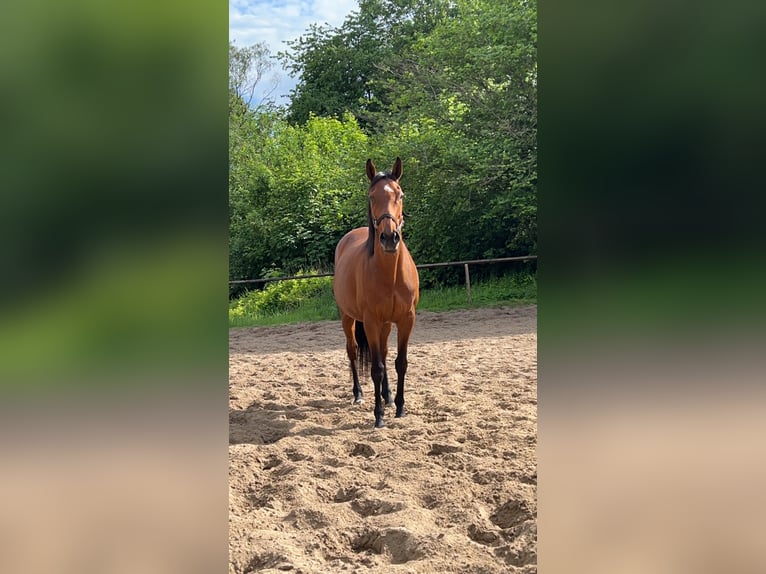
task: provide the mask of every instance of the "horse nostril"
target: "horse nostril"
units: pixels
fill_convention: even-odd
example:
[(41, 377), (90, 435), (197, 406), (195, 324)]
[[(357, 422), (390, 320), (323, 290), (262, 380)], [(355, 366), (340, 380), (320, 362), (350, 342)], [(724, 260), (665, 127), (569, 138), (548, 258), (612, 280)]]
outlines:
[(394, 243), (398, 243), (400, 240), (400, 235), (398, 232), (394, 232), (393, 237), (393, 239)]

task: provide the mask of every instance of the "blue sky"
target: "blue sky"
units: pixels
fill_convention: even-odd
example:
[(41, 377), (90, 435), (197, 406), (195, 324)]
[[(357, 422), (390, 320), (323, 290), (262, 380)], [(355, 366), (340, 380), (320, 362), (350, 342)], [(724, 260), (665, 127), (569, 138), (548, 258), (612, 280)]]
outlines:
[[(239, 47), (245, 47), (258, 42), (264, 42), (273, 54), (287, 48), (285, 41), (295, 39), (304, 33), (312, 23), (340, 26), (348, 14), (358, 8), (357, 0), (229, 0), (229, 39)], [(286, 103), (283, 98), (296, 83), (298, 79), (290, 78), (287, 72), (277, 65), (275, 69), (278, 79), (278, 85), (272, 96), (279, 103)], [(256, 100), (261, 99), (270, 82), (262, 82), (255, 96)]]

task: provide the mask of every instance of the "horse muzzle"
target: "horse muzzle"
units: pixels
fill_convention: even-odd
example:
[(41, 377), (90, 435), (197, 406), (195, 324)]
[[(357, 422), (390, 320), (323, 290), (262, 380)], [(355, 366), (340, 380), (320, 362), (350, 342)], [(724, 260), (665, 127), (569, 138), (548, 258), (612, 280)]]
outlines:
[(381, 245), (385, 253), (396, 253), (398, 250), (401, 241), (401, 237), (399, 231), (394, 231), (390, 233), (381, 232), (379, 239)]

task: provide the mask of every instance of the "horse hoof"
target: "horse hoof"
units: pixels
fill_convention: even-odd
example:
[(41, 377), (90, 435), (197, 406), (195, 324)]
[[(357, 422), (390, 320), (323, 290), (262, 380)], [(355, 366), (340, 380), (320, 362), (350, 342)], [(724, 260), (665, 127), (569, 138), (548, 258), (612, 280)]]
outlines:
[(407, 411), (406, 413), (403, 409), (402, 411), (397, 411), (395, 418), (401, 418), (407, 416)]
[(354, 404), (362, 404), (364, 402), (363, 398), (359, 397), (361, 398), (357, 398), (354, 400)]
[(375, 422), (374, 429), (378, 430), (379, 429), (385, 428), (385, 423), (382, 421), (384, 420), (379, 420)]

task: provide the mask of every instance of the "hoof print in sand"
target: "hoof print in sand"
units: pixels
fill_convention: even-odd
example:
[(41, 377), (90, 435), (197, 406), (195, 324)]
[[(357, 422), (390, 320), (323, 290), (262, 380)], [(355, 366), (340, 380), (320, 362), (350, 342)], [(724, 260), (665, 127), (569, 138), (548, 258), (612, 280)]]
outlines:
[(439, 455), (459, 452), (463, 450), (463, 446), (459, 444), (455, 443), (432, 443), (431, 448), (427, 454), (430, 455)]
[(369, 444), (361, 443), (356, 443), (353, 450), (350, 454), (352, 456), (362, 456), (368, 458), (375, 456), (376, 452)]
[(375, 498), (359, 497), (351, 501), (351, 508), (361, 516), (364, 517), (387, 514), (399, 511), (406, 507), (405, 503), (401, 501), (388, 501)]
[(527, 504), (522, 500), (517, 500), (511, 499), (497, 508), (494, 513), (490, 516), (490, 520), (499, 527), (505, 529), (512, 528), (521, 524), (529, 520), (534, 520), (534, 515), (530, 511)]
[(425, 552), (417, 536), (405, 527), (390, 527), (366, 532), (357, 537), (351, 544), (356, 553), (370, 550), (378, 554), (388, 555), (392, 564), (399, 564), (425, 557)]
[(497, 532), (484, 526), (474, 523), (469, 525), (467, 530), (469, 538), (475, 542), (487, 546), (492, 546), (498, 544), (500, 540), (500, 538)]

